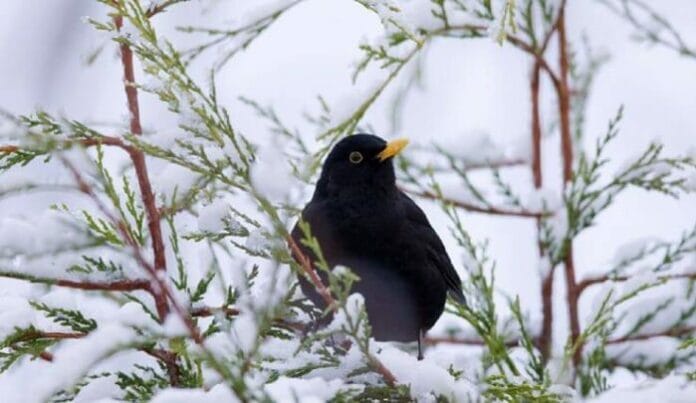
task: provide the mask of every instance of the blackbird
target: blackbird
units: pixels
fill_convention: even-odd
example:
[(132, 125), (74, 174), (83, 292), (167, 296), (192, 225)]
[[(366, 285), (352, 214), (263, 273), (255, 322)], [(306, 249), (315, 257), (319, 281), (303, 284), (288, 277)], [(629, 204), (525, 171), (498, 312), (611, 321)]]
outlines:
[[(350, 268), (360, 279), (350, 291), (362, 294), (374, 338), (383, 341), (418, 342), (418, 358), (422, 359), (421, 343), (425, 332), (433, 326), (443, 311), (448, 293), (459, 303), (465, 303), (460, 280), (442, 243), (423, 212), (412, 199), (396, 187), (393, 159), (409, 142), (404, 138), (388, 142), (377, 136), (366, 134), (357, 134), (345, 138), (336, 144), (326, 159), (312, 198), (302, 212), (302, 219), (309, 224), (312, 234), (318, 241), (325, 259), (331, 268), (340, 265)], [(326, 308), (325, 302), (308, 280), (300, 276), (299, 282), (303, 292), (317, 307)], [(290, 235), (307, 257), (314, 261), (315, 257), (310, 249), (302, 245), (303, 232), (297, 224)]]

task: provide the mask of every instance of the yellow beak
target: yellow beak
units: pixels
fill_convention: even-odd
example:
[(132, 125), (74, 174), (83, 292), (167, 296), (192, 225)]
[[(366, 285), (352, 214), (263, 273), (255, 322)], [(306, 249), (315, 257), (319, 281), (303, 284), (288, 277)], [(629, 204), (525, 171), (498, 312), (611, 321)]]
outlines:
[(386, 148), (380, 152), (377, 156), (381, 162), (387, 159), (395, 156), (403, 150), (408, 144), (409, 140), (405, 138), (400, 138), (388, 142)]

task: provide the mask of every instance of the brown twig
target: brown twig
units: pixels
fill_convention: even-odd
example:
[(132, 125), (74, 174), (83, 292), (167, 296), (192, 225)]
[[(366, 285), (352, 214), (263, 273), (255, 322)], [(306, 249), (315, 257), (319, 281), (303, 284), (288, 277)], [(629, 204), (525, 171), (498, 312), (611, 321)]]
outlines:
[[(478, 339), (460, 338), (447, 336), (443, 337), (429, 336), (425, 338), (425, 345), (450, 344), (464, 345), (481, 346), (485, 346), (485, 341)], [(507, 347), (514, 347), (519, 346), (519, 340), (512, 340), (504, 342)]]
[(617, 344), (634, 341), (640, 341), (658, 337), (680, 337), (689, 335), (696, 334), (696, 327), (679, 327), (666, 330), (661, 332), (657, 332), (641, 334), (634, 334), (607, 340), (605, 344)]
[(427, 199), (444, 201), (457, 207), (472, 212), (494, 215), (519, 217), (532, 218), (539, 218), (553, 214), (550, 212), (535, 212), (524, 210), (508, 210), (504, 208), (479, 206), (465, 202), (448, 198), (442, 197), (435, 193), (428, 191), (414, 191), (404, 189), (404, 191), (415, 196)]
[(0, 153), (2, 153), (7, 154), (16, 152), (20, 150), (19, 147), (12, 145), (3, 145), (5, 146), (0, 146)]
[[(573, 142), (570, 123), (571, 100), (568, 82), (569, 74), (569, 56), (567, 46), (565, 19), (565, 1), (560, 5), (557, 25), (559, 53), (560, 86), (556, 88), (559, 108), (559, 115), (561, 139), (562, 171), (563, 184), (567, 184), (572, 181), (573, 171)], [(581, 332), (579, 320), (578, 304), (579, 294), (577, 289), (573, 250), (573, 239), (567, 241), (564, 263), (567, 293), (567, 298), (572, 346), (578, 341)], [(573, 361), (576, 366), (580, 363), (582, 355), (582, 343), (574, 350)]]
[[(107, 145), (119, 147), (129, 151), (132, 147), (125, 143), (120, 138), (102, 135), (98, 137), (79, 139), (66, 139), (62, 144), (65, 146), (69, 146), (73, 144), (78, 144), (84, 147), (89, 147), (99, 145)], [(17, 152), (22, 150), (19, 146), (11, 145), (0, 146), (0, 153), (7, 154)]]
[(300, 265), (304, 273), (324, 300), (328, 308), (335, 312), (338, 306), (328, 287), (326, 287), (314, 267), (309, 257), (305, 254), (302, 251), (295, 241), (294, 241), (290, 235), (286, 239), (291, 250), (293, 256)]
[[(144, 153), (136, 148), (130, 147), (126, 149), (132, 160), (148, 222), (148, 229), (150, 233), (154, 258), (154, 269), (156, 273), (166, 273), (166, 261), (164, 244), (160, 224), (160, 213), (156, 203), (149, 176)], [(119, 46), (124, 77), (124, 88), (126, 95), (130, 118), (130, 132), (135, 135), (141, 135), (142, 131), (138, 99), (138, 93), (135, 80), (132, 51), (127, 43), (121, 42)], [(113, 17), (116, 28), (120, 30), (123, 24), (123, 17), (118, 15)], [(168, 308), (166, 304), (158, 309), (162, 319), (168, 314)]]
[[(134, 166), (144, 207), (148, 218), (148, 226), (151, 237), (154, 257), (154, 267), (157, 272), (166, 272), (166, 262), (164, 245), (160, 225), (160, 213), (155, 201), (154, 194), (150, 181), (144, 154), (141, 150), (129, 146), (128, 151)], [(132, 50), (127, 43), (121, 42), (119, 46), (124, 76), (124, 88), (126, 95), (130, 118), (130, 132), (135, 135), (141, 135), (142, 131), (138, 98), (138, 92), (135, 81)], [(118, 30), (122, 27), (123, 21), (121, 16), (114, 16), (114, 22)]]
[(228, 316), (235, 316), (240, 314), (240, 312), (237, 308), (227, 307), (214, 308), (208, 307), (199, 307), (191, 310), (191, 316), (198, 317), (206, 317), (215, 315), (216, 312), (221, 312)]
[(150, 291), (150, 282), (147, 280), (121, 280), (109, 282), (97, 282), (75, 281), (59, 279), (55, 281), (54, 285), (63, 287), (86, 290), (114, 291), (125, 292), (139, 290)]
[(181, 370), (178, 361), (178, 357), (176, 353), (165, 349), (149, 348), (141, 348), (140, 350), (164, 363), (167, 371), (171, 387), (177, 387), (181, 385)]
[[(530, 89), (532, 109), (531, 114), (532, 167), (531, 165), (534, 187), (538, 190), (543, 186), (542, 165), (542, 135), (540, 109), (540, 81), (541, 67), (538, 57), (534, 62), (530, 78)], [(541, 331), (538, 340), (542, 358), (545, 362), (550, 357), (552, 337), (553, 311), (553, 291), (554, 271), (552, 267), (546, 276), (541, 279), (542, 323)], [(536, 217), (537, 241), (539, 257), (543, 259), (546, 253), (541, 241), (541, 217)], [(546, 37), (542, 49), (545, 49), (548, 39), (552, 36), (550, 31)]]
[(11, 278), (20, 280), (24, 280), (36, 283), (90, 291), (115, 291), (124, 292), (140, 290), (149, 291), (150, 287), (150, 281), (143, 279), (128, 279), (105, 282), (79, 281), (38, 277), (34, 277), (23, 273), (7, 272), (0, 272), (0, 277)]
[[(593, 285), (611, 281), (617, 282), (621, 282), (629, 280), (630, 276), (613, 276), (606, 275), (602, 276), (594, 277), (584, 279), (578, 282), (576, 286), (578, 297), (589, 287)], [(672, 274), (657, 276), (657, 279), (667, 281), (672, 280), (685, 279), (687, 280), (692, 279), (696, 279), (696, 273), (680, 273), (678, 274)]]
[(392, 387), (396, 386), (398, 382), (396, 378), (390, 370), (378, 359), (371, 354), (369, 356), (370, 362), (371, 367), (372, 366), (373, 370), (381, 375), (385, 382), (388, 386)]

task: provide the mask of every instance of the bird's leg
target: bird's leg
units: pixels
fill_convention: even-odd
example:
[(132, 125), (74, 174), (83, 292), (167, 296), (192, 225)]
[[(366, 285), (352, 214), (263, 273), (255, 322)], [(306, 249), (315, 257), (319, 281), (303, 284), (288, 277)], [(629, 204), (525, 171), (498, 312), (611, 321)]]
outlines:
[(423, 329), (419, 329), (418, 340), (418, 361), (423, 360), (424, 356), (423, 357), (422, 346), (424, 337), (424, 333)]

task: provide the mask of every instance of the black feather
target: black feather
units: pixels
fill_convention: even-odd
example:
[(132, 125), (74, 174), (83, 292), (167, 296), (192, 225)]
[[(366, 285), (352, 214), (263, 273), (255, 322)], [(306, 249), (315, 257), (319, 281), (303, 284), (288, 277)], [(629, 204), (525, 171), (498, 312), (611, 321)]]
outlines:
[[(326, 159), (312, 199), (303, 210), (301, 218), (309, 224), (313, 236), (317, 238), (328, 264), (332, 267), (342, 265), (351, 268), (360, 278), (352, 290), (363, 295), (374, 338), (380, 340), (417, 341), (421, 333), (431, 328), (443, 312), (447, 294), (460, 303), (465, 303), (460, 280), (440, 239), (417, 204), (396, 187), (394, 169), (391, 159), (382, 160), (376, 156), (386, 148), (387, 143), (379, 137), (368, 135), (354, 135), (339, 142)], [(300, 285), (304, 293), (319, 307), (325, 307), (324, 301), (308, 281), (300, 277)], [(304, 235), (296, 225), (290, 235), (299, 246)], [(362, 157), (360, 163), (350, 162), (350, 153), (359, 152)], [(311, 258), (315, 258), (308, 248), (301, 246), (303, 252)]]

